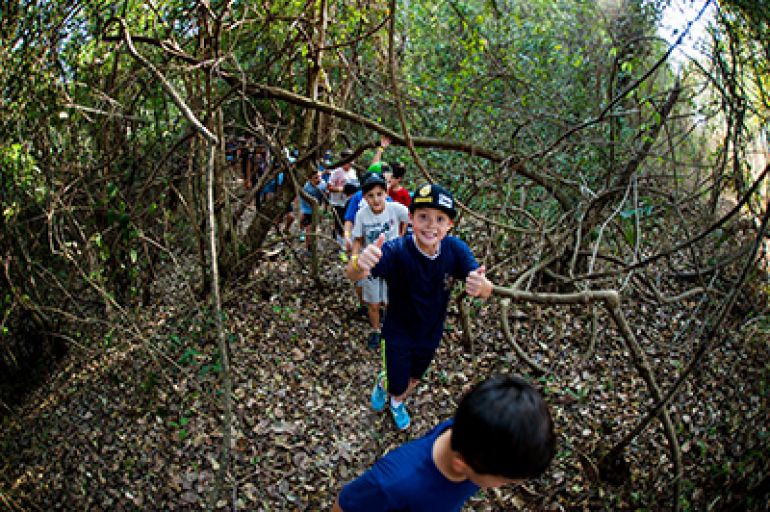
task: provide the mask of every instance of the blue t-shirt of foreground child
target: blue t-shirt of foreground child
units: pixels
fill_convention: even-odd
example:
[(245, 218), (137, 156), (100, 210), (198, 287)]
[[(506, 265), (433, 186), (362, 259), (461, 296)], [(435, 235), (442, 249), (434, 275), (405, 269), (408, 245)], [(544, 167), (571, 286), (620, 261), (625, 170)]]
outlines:
[(390, 452), (378, 461), (361, 476), (343, 488), (339, 497), (340, 506), (344, 512), (459, 512), (466, 501), (478, 491), (479, 487), (467, 480), (459, 483), (450, 481), (439, 472), (432, 458), (432, 447), (437, 437), (452, 425), (452, 420), (447, 420), (436, 427), (423, 437), (403, 445)]
[(429, 258), (418, 249), (412, 235), (406, 235), (383, 244), (381, 259), (371, 272), (371, 276), (384, 278), (388, 286), (388, 310), (382, 329), (382, 334), (389, 344), (397, 346), (402, 343), (429, 348), (438, 347), (443, 331), (451, 290), (455, 280), (464, 280), (471, 271), (477, 269), (479, 265), (465, 242), (453, 236), (446, 236), (441, 242), (436, 258)]

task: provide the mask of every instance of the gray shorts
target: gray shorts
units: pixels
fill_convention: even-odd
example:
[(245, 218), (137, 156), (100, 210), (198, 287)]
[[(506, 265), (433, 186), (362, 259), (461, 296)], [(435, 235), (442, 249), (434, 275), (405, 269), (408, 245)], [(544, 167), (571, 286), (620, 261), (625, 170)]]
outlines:
[(363, 301), (368, 304), (382, 303), (387, 304), (388, 300), (387, 295), (387, 285), (384, 279), (372, 277), (371, 276), (361, 281), (362, 283), (362, 287)]

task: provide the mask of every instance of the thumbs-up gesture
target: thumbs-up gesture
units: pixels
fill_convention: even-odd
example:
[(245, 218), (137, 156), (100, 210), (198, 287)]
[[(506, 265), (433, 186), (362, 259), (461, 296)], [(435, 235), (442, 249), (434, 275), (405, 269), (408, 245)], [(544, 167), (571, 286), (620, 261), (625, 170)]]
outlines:
[(469, 273), (466, 279), (466, 292), (469, 296), (484, 298), (488, 298), (491, 294), (493, 290), (493, 285), (491, 281), (485, 277), (486, 270), (484, 265), (470, 272)]
[(378, 263), (382, 255), (381, 249), (385, 239), (385, 234), (381, 234), (375, 242), (368, 245), (360, 254), (358, 260), (358, 265), (359, 269), (368, 272)]

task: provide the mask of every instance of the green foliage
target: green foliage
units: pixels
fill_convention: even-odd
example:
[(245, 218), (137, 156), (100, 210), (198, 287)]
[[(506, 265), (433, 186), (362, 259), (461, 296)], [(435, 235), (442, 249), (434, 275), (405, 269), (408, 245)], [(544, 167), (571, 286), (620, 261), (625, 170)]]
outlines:
[(40, 171), (35, 164), (35, 160), (23, 144), (17, 143), (4, 146), (0, 146), (0, 166), (3, 170), (0, 182), (2, 186), (0, 192), (2, 196), (3, 210), (2, 214), (5, 222), (11, 221), (24, 209), (31, 205), (42, 205), (47, 195), (47, 189)]
[(720, 40), (717, 48), (721, 51), (730, 52), (730, 58), (742, 71), (734, 78), (745, 84), (741, 91), (750, 96), (753, 103), (760, 105), (757, 109), (760, 124), (766, 126), (770, 117), (770, 4), (767, 0), (754, 1), (740, 0), (732, 0), (720, 3), (722, 10), (719, 19), (728, 37)]
[[(38, 0), (3, 15), (0, 55), (0, 155), (3, 214), (0, 248), (11, 263), (9, 284), (3, 281), (1, 345), (16, 332), (21, 310), (66, 311), (67, 319), (102, 318), (106, 302), (137, 306), (166, 254), (199, 256), (203, 269), (207, 257), (201, 235), (205, 231), (202, 153), (198, 140), (186, 139), (190, 125), (153, 75), (126, 53), (117, 25), (105, 26), (110, 17), (124, 18), (140, 53), (160, 70), (199, 117), (212, 126), (221, 105), (226, 124), (239, 131), (268, 131), (276, 144), (295, 144), (307, 111), (287, 101), (267, 101), (251, 83), (267, 84), (305, 95), (315, 52), (324, 47), (321, 63), (330, 88), (321, 90), (319, 99), (400, 131), (388, 61), (387, 2), (329, 2), (326, 40), (319, 43), (318, 3), (297, 0), (213, 2), (210, 7), (222, 19), (207, 18), (208, 11), (181, 0), (111, 2), (107, 0), (73, 3)], [(511, 165), (505, 168), (462, 152), (417, 149), (431, 174), (471, 207), (504, 224), (522, 226), (533, 231), (520, 237), (503, 230), (490, 232), (489, 252), (521, 259), (494, 262), (498, 278), (507, 279), (540, 245), (545, 252), (564, 247), (578, 255), (570, 230), (588, 209), (601, 194), (623, 194), (625, 183), (614, 181), (642, 144), (651, 143), (662, 118), (659, 107), (674, 78), (664, 67), (627, 96), (615, 98), (644, 74), (662, 52), (651, 38), (655, 12), (650, 1), (621, 2), (625, 12), (601, 12), (607, 2), (533, 1), (399, 2), (394, 37), (402, 113), (412, 135), (445, 138), (494, 150)], [(202, 310), (159, 343), (169, 360), (207, 386), (222, 372), (221, 355), (214, 349), (215, 317)], [(624, 205), (618, 220), (602, 233), (603, 243), (619, 251), (647, 240), (651, 211), (660, 211), (661, 199), (644, 197), (644, 204)], [(759, 78), (755, 93), (767, 86), (766, 60), (761, 59), (763, 12), (744, 2), (727, 2), (752, 24), (732, 27), (738, 41), (756, 40), (742, 56)], [(645, 166), (667, 172), (670, 161), (715, 162), (722, 157), (689, 140), (681, 151), (653, 144)], [(312, 145), (360, 145), (375, 138), (370, 129), (342, 120), (339, 141), (319, 132)], [(158, 410), (173, 438), (188, 442), (196, 409), (188, 404), (171, 414)], [(558, 401), (570, 396), (580, 403), (593, 401), (592, 388), (563, 386), (554, 375), (540, 379), (545, 394)], [(720, 114), (721, 104), (702, 106), (690, 99), (675, 114), (699, 107), (707, 120)], [(136, 387), (152, 400), (159, 385), (157, 373), (149, 373)], [(274, 306), (273, 313), (283, 322), (302, 320), (296, 307)], [(632, 505), (641, 509), (658, 506), (648, 494), (631, 495)], [(656, 188), (655, 175), (642, 168), (634, 171), (643, 187)], [(231, 197), (221, 193), (216, 210), (227, 224)], [(586, 220), (581, 243), (597, 241), (599, 229)], [(477, 218), (458, 226), (462, 235), (479, 235)], [(407, 149), (392, 147), (385, 158), (412, 161)], [(237, 233), (230, 242), (245, 255), (255, 252)], [(554, 199), (554, 189), (567, 191), (577, 204), (566, 205)], [(92, 337), (109, 349), (119, 337), (109, 333)], [(710, 450), (705, 441), (697, 441), (692, 454), (704, 459)], [(600, 389), (611, 394), (621, 385), (604, 376)], [(221, 71), (246, 80), (246, 87), (221, 78)], [(729, 237), (715, 232), (714, 246), (727, 248)], [(127, 457), (123, 463), (128, 473), (137, 469), (137, 458)], [(740, 473), (746, 469), (738, 464), (714, 470)], [(409, 186), (422, 180), (410, 164)], [(547, 186), (533, 178), (536, 173), (553, 177)], [(669, 120), (669, 142), (681, 134)], [(291, 332), (286, 343), (295, 345), (303, 335)], [(585, 484), (570, 482), (568, 489), (583, 493)], [(285, 358), (276, 353), (269, 361), (285, 366)], [(442, 371), (436, 380), (446, 385), (450, 375)], [(37, 330), (57, 333), (57, 326), (45, 325)], [(471, 316), (478, 314), (478, 300), (472, 301)], [(74, 301), (63, 291), (78, 290)], [(568, 449), (558, 459), (575, 457)], [(182, 397), (195, 401), (196, 391)]]
[(176, 430), (177, 437), (180, 442), (183, 442), (189, 435), (189, 431), (185, 427), (189, 424), (190, 418), (184, 415), (180, 415), (178, 421), (172, 420), (168, 421), (168, 425)]

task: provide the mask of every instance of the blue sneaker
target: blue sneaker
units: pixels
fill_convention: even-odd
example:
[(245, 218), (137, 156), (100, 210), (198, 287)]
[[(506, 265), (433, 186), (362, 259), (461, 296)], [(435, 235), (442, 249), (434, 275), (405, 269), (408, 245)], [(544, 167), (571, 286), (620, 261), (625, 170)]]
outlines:
[(404, 403), (403, 402), (396, 407), (390, 406), (391, 412), (396, 425), (399, 430), (404, 430), (408, 428), (410, 424), (410, 417), (407, 411)]
[(378, 373), (375, 384), (372, 390), (370, 403), (373, 410), (379, 412), (383, 410), (385, 406), (388, 397), (387, 393), (381, 384), (383, 375)]

